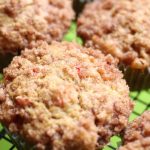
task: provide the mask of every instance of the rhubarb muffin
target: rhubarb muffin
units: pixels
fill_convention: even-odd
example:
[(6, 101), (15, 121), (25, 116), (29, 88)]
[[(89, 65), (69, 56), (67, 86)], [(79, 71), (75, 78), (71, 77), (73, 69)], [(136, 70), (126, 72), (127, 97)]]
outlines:
[(86, 46), (92, 46), (96, 48), (100, 49), (106, 54), (111, 54), (119, 59), (120, 61), (134, 69), (144, 69), (150, 66), (150, 27), (149, 29), (150, 23), (150, 0), (95, 0), (94, 2), (87, 4), (83, 12), (78, 20), (78, 33), (84, 40)]
[(14, 52), (19, 51), (27, 47), (33, 42), (35, 42), (39, 40), (44, 40), (48, 42), (49, 44), (53, 40), (58, 40), (58, 41), (62, 39), (64, 34), (68, 29), (74, 16), (74, 13), (72, 7), (72, 0), (64, 0), (66, 1), (58, 0), (5, 0), (0, 0), (0, 53)]
[(123, 75), (117, 68), (117, 61), (111, 55), (104, 56), (100, 51), (94, 50), (91, 48), (84, 48), (74, 43), (61, 42), (63, 43), (53, 42), (49, 45), (45, 42), (39, 42), (30, 49), (25, 49), (20, 56), (16, 56), (8, 67), (4, 71), (4, 81), (0, 88), (0, 120), (7, 128), (12, 133), (16, 133), (25, 139), (27, 143), (30, 143), (34, 145), (35, 149), (42, 150), (78, 150), (94, 150), (102, 147), (107, 144), (111, 136), (118, 134), (125, 128), (128, 122), (128, 118), (133, 107), (133, 104), (129, 97), (129, 89), (124, 79), (122, 79)]
[(125, 146), (122, 147), (118, 150), (150, 150), (150, 111), (146, 111), (148, 112), (144, 112), (142, 116), (141, 116), (136, 119), (131, 123), (129, 125), (125, 131), (124, 142)]

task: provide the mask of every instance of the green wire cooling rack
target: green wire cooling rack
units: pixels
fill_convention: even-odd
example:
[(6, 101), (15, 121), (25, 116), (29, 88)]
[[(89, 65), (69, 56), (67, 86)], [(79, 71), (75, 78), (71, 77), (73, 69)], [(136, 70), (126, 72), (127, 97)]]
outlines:
[[(130, 92), (130, 96), (135, 103), (135, 106), (133, 112), (130, 117), (129, 120), (129, 121), (133, 121), (133, 120), (144, 112), (144, 111), (149, 110), (150, 110), (150, 87), (149, 89), (138, 91), (134, 91)], [(11, 138), (7, 135), (5, 129), (0, 124), (0, 150), (21, 150), (16, 148), (14, 143)], [(64, 40), (78, 42), (76, 43), (82, 44), (82, 40), (77, 36), (76, 31), (76, 25), (77, 24), (73, 23), (68, 33), (64, 36)], [(121, 144), (121, 138), (117, 136), (115, 136), (111, 138), (110, 143), (102, 150), (116, 150)], [(0, 80), (2, 80), (2, 76), (0, 73)], [(150, 82), (149, 80), (148, 82)]]

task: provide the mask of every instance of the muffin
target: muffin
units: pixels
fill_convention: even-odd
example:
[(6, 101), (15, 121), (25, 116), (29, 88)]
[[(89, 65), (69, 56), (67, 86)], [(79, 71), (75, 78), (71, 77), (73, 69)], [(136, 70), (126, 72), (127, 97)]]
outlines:
[[(119, 67), (124, 73), (128, 84), (132, 91), (134, 89), (150, 88), (150, 83), (147, 82), (150, 81), (150, 33), (150, 27), (149, 29), (150, 21), (149, 19), (150, 15), (150, 1), (148, 0), (138, 1), (140, 0), (95, 0), (93, 3), (87, 4), (83, 12), (78, 20), (78, 34), (84, 39), (85, 45), (87, 47), (91, 46), (95, 48), (100, 49), (106, 54), (110, 54), (119, 59), (120, 61)], [(133, 76), (135, 80), (132, 79)]]
[(58, 0), (24, 0), (0, 0), (0, 53), (16, 52), (21, 50), (25, 48), (25, 47), (29, 47), (32, 42), (35, 42), (39, 40), (43, 40), (48, 42), (49, 44), (53, 40), (61, 40), (64, 34), (68, 29), (74, 16), (74, 13), (72, 7), (72, 1), (70, 0), (64, 0), (66, 1)]
[(121, 72), (117, 68), (117, 61), (110, 55), (105, 56), (99, 51), (88, 48), (84, 48), (74, 43), (61, 42), (63, 43), (54, 42), (50, 45), (44, 42), (38, 42), (36, 46), (30, 49), (25, 49), (20, 56), (16, 56), (8, 67), (4, 71), (4, 82), (1, 86), (0, 93), (0, 121), (8, 128), (11, 133), (15, 133), (24, 138), (26, 142), (34, 145), (34, 149), (43, 150), (51, 149), (54, 150), (94, 150), (102, 147), (107, 144), (111, 136), (120, 133), (126, 126), (128, 122), (128, 118), (133, 108), (133, 104), (129, 97), (129, 90)]
[(141, 116), (136, 119), (131, 123), (129, 125), (125, 131), (124, 140), (124, 144), (126, 145), (118, 150), (136, 150), (134, 149), (141, 150), (150, 150), (150, 111), (145, 111), (147, 112), (144, 112), (142, 116)]
[(133, 68), (140, 69), (146, 68), (146, 67), (150, 66), (150, 33), (150, 27), (149, 29), (150, 21), (149, 19), (150, 15), (150, 1), (148, 0), (141, 1), (137, 0), (120, 0), (122, 1), (114, 0), (97, 0), (87, 5), (82, 14), (78, 20), (78, 32), (81, 37), (85, 40), (85, 46), (93, 46), (101, 49), (104, 53), (108, 54), (108, 53), (120, 59), (120, 61), (125, 63), (125, 64), (129, 65)]

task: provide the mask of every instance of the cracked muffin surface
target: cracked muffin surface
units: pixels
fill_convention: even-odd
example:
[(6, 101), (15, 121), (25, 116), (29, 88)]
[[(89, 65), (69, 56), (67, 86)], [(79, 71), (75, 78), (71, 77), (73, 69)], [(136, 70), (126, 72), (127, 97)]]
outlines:
[(140, 0), (142, 1), (136, 0), (95, 0), (94, 2), (87, 4), (83, 12), (78, 20), (78, 33), (85, 41), (85, 46), (92, 46), (99, 49), (102, 49), (104, 53), (108, 54), (108, 53), (120, 59), (120, 61), (136, 69), (144, 69), (150, 66), (150, 28), (149, 29), (150, 23), (149, 19), (150, 15), (150, 0)]
[(27, 47), (33, 42), (40, 40), (44, 40), (48, 42), (49, 44), (53, 40), (60, 40), (62, 39), (64, 34), (68, 29), (71, 23), (72, 19), (74, 19), (74, 13), (72, 7), (72, 1), (70, 0), (64, 0), (66, 1), (58, 0), (0, 0), (0, 52), (2, 53), (15, 52), (23, 49)]
[(0, 120), (12, 133), (16, 133), (22, 136), (28, 141), (33, 143), (38, 150), (45, 150), (49, 149), (56, 150), (94, 150), (107, 144), (111, 136), (119, 133), (124, 129), (127, 124), (130, 113), (133, 107), (133, 105), (129, 97), (129, 89), (124, 79), (122, 79), (123, 75), (117, 68), (117, 61), (110, 55), (105, 56), (99, 51), (88, 48), (84, 48), (74, 43), (61, 42), (63, 43), (54, 42), (50, 45), (44, 42), (40, 42), (31, 49), (25, 49), (20, 56), (16, 56), (8, 67), (4, 71), (4, 82), (0, 88)]
[(126, 129), (125, 132), (124, 138), (124, 142), (125, 146), (124, 146), (118, 150), (136, 150), (134, 149), (141, 150), (150, 150), (150, 111), (147, 111), (145, 112), (139, 117), (129, 124)]

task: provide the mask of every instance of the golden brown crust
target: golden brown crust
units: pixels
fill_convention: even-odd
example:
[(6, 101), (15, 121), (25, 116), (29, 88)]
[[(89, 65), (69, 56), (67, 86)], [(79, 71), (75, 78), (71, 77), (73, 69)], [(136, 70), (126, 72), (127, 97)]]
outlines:
[(120, 59), (120, 61), (125, 63), (125, 64), (129, 65), (133, 68), (140, 69), (146, 68), (146, 67), (150, 66), (150, 33), (150, 27), (149, 29), (150, 23), (149, 19), (150, 15), (150, 0), (140, 0), (142, 1), (136, 0), (95, 0), (93, 3), (87, 4), (83, 12), (78, 20), (78, 32), (81, 37), (85, 40), (85, 46), (93, 46), (96, 48), (101, 49), (104, 53), (111, 54), (116, 57)]
[(150, 111), (147, 111), (143, 113), (142, 116), (139, 117), (129, 124), (125, 131), (124, 139), (124, 143), (126, 145), (119, 149), (120, 150), (136, 150), (134, 149), (141, 150), (150, 150)]
[(53, 40), (61, 40), (64, 34), (68, 29), (71, 23), (71, 21), (74, 17), (74, 13), (72, 7), (72, 1), (70, 0), (64, 0), (66, 1), (58, 0), (1, 0), (0, 3), (0, 52), (6, 53), (7, 52), (15, 52), (29, 46), (31, 43), (40, 40), (44, 40), (48, 42), (49, 44)]
[[(57, 150), (74, 150), (78, 149), (83, 150), (95, 150), (96, 147), (103, 147), (109, 140), (112, 135), (119, 133), (124, 129), (127, 124), (130, 113), (133, 107), (133, 105), (129, 97), (129, 89), (125, 82), (122, 78), (123, 76), (117, 68), (117, 61), (109, 55), (105, 57), (101, 52), (92, 49), (84, 48), (72, 43), (60, 43), (54, 42), (51, 46), (43, 42), (38, 44), (32, 49), (27, 49), (22, 52), (21, 56), (15, 57), (9, 67), (4, 70), (4, 84), (0, 91), (1, 96), (0, 115), (0, 120), (8, 127), (11, 132), (16, 132), (35, 144), (36, 144), (37, 149), (43, 150), (47, 148)], [(50, 148), (49, 145), (53, 146)]]

